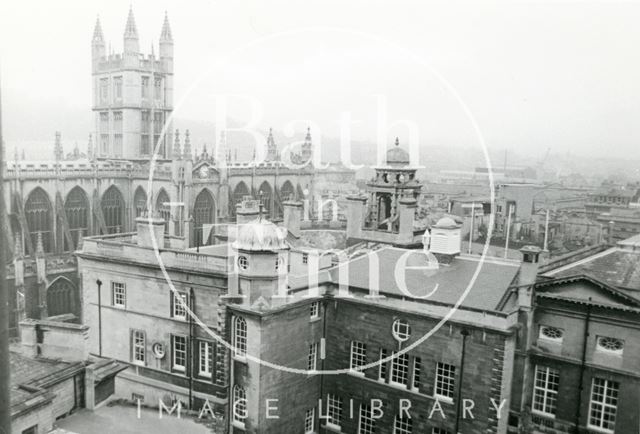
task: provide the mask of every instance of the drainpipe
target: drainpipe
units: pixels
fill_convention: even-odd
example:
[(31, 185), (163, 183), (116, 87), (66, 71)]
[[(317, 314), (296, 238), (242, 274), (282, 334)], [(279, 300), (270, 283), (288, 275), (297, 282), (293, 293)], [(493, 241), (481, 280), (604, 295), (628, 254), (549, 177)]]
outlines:
[(193, 317), (195, 314), (195, 294), (193, 288), (190, 288), (189, 296), (192, 314), (189, 317), (189, 358), (190, 358), (188, 366), (189, 366), (189, 408), (192, 409), (194, 408), (193, 395), (193, 380), (195, 344), (194, 341), (194, 324)]
[(200, 228), (200, 232), (198, 232), (198, 227), (194, 225), (195, 227), (195, 231), (194, 229), (196, 241), (196, 252), (199, 253), (200, 247), (200, 238), (203, 234), (203, 228)]
[(102, 354), (102, 332), (101, 309), (101, 291), (102, 281), (99, 279), (97, 279), (96, 282), (98, 290), (98, 323), (99, 345), (99, 355), (101, 358)]
[[(233, 408), (234, 410), (234, 404), (233, 389), (235, 386), (234, 376), (235, 374), (235, 365), (233, 355), (235, 351), (235, 347), (232, 345), (228, 352), (229, 368), (228, 387), (228, 391), (227, 396), (229, 397), (228, 402), (228, 414), (227, 425), (229, 429), (229, 433), (232, 434), (234, 433), (233, 419), (234, 415)], [(230, 316), (230, 320), (227, 327), (229, 339), (233, 344), (233, 324), (235, 315), (233, 312)]]
[(466, 348), (466, 340), (470, 333), (467, 329), (461, 329), (462, 341), (462, 351), (460, 363), (460, 371), (459, 382), (456, 406), (456, 416), (454, 433), (458, 434), (459, 432), (460, 415), (462, 396), (462, 385), (463, 381), (464, 367)]
[[(323, 322), (322, 328), (323, 328), (322, 334), (322, 338), (321, 338), (324, 343), (324, 348), (326, 353), (326, 344), (327, 322), (326, 320), (328, 307), (328, 299), (323, 296), (323, 299), (321, 303), (323, 310), (322, 320)], [(324, 384), (324, 380), (325, 376), (321, 374), (320, 379), (320, 399), (323, 400)], [(322, 357), (322, 341), (320, 350), (321, 359), (320, 362), (322, 372), (325, 368), (325, 358), (327, 357)], [(317, 425), (319, 428), (320, 424), (320, 417), (322, 414), (322, 408), (320, 405), (318, 408)], [(325, 408), (327, 408), (325, 404)]]
[(582, 355), (581, 360), (579, 382), (578, 394), (577, 399), (577, 406), (576, 417), (575, 422), (576, 432), (579, 432), (579, 427), (581, 416), (581, 411), (583, 388), (583, 384), (585, 368), (586, 356), (588, 342), (589, 332), (590, 319), (591, 315), (591, 302), (593, 298), (589, 297), (588, 302), (585, 323), (583, 341)]

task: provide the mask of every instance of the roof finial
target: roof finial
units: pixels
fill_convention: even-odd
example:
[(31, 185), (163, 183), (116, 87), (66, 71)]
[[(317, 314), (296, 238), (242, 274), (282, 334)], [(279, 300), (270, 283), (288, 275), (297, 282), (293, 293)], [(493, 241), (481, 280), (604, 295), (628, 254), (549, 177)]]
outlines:
[(277, 147), (274, 140), (272, 128), (270, 128), (269, 131), (269, 135), (267, 141), (267, 160), (270, 161), (275, 161), (277, 158)]
[(94, 29), (92, 41), (95, 42), (104, 42), (104, 37), (103, 32), (101, 26), (99, 15), (98, 14), (96, 21)]
[(199, 160), (206, 160), (208, 157), (208, 155), (206, 147), (206, 143), (203, 143), (202, 153), (201, 154)]
[(395, 142), (395, 146), (399, 146), (399, 139), (400, 138), (396, 137)]
[(127, 37), (137, 38), (138, 37), (134, 14), (133, 13), (132, 5), (130, 5), (129, 13), (128, 16), (125, 28), (124, 36)]
[(179, 159), (181, 154), (180, 140), (180, 136), (179, 129), (176, 129), (175, 132), (174, 142), (173, 157), (174, 160)]
[(191, 148), (190, 135), (190, 131), (187, 129), (185, 132), (184, 151), (185, 156), (190, 156), (191, 154)]
[(310, 131), (310, 125), (307, 129), (307, 133), (301, 150), (301, 158), (302, 160), (305, 164), (310, 163), (312, 155), (312, 143)]
[(37, 235), (36, 255), (37, 256), (43, 256), (44, 254), (43, 240), (42, 236), (42, 232), (38, 232)]
[(166, 10), (165, 11), (165, 15), (163, 24), (161, 32), (160, 40), (161, 42), (166, 41), (172, 41), (172, 34), (168, 18), (168, 14)]
[(77, 234), (76, 250), (79, 251), (83, 249), (83, 231), (78, 231)]
[(54, 154), (56, 162), (57, 161), (59, 161), (63, 159), (63, 150), (61, 142), (61, 133), (58, 131), (56, 131), (55, 136)]
[(17, 236), (15, 239), (14, 253), (15, 257), (20, 258), (23, 256), (23, 253), (21, 241), (21, 237)]
[(90, 162), (93, 158), (93, 149), (92, 138), (92, 134), (89, 134), (88, 142), (87, 147), (87, 157)]

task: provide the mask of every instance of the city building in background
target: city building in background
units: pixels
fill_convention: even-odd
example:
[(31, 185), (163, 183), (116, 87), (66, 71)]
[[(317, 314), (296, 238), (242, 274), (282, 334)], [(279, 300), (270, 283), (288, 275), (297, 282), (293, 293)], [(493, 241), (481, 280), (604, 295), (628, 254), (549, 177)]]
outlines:
[(6, 242), (11, 337), (11, 404), (13, 431), (24, 434), (48, 434), (59, 420), (85, 415), (112, 403), (155, 409), (169, 417), (183, 409), (216, 433), (346, 433), (441, 434), (572, 433), (637, 434), (640, 423), (640, 187), (636, 184), (595, 180), (572, 171), (561, 174), (550, 168), (550, 150), (535, 163), (505, 165), (492, 170), (485, 166), (431, 173), (414, 164), (399, 137), (386, 150), (384, 162), (357, 181), (355, 171), (337, 162), (315, 167), (311, 127), (287, 164), (281, 154), (291, 144), (277, 143), (272, 130), (267, 134), (265, 160), (238, 161), (238, 143), (221, 139), (222, 149), (195, 148), (190, 131), (170, 122), (174, 106), (174, 41), (167, 13), (160, 28), (159, 44), (143, 54), (132, 8), (125, 23), (122, 54), (112, 52), (97, 19), (91, 41), (92, 110), (94, 121), (85, 150), (76, 144), (65, 152), (62, 132), (52, 132), (52, 160), (27, 160), (16, 153), (6, 161), (3, 199), (7, 209)]

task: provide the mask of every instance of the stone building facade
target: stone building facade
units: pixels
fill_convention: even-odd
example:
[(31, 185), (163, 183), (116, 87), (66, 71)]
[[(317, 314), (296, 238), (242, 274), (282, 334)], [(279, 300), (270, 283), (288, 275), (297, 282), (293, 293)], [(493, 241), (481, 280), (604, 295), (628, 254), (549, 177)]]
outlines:
[[(185, 237), (190, 245), (204, 245), (212, 240), (203, 239), (203, 226), (234, 221), (236, 207), (245, 196), (252, 196), (263, 203), (265, 216), (276, 221), (283, 218), (283, 203), (288, 199), (305, 200), (311, 220), (316, 209), (314, 197), (333, 197), (325, 186), (348, 175), (348, 169), (329, 170), (322, 176), (325, 183), (317, 194), (313, 179), (320, 170), (309, 164), (294, 168), (288, 167), (279, 158), (278, 147), (271, 134), (268, 140), (269, 152), (264, 162), (232, 162), (230, 155), (218, 161), (204, 149), (199, 154), (194, 152), (188, 130), (181, 134), (167, 121), (173, 110), (173, 37), (167, 16), (162, 26), (158, 55), (143, 56), (140, 52), (134, 15), (130, 9), (124, 33), (124, 52), (120, 54), (107, 53), (101, 25), (97, 20), (92, 40), (93, 109), (95, 116), (95, 128), (89, 138), (86, 158), (79, 158), (79, 152), (65, 160), (61, 133), (55, 133), (54, 160), (25, 161), (15, 157), (6, 162), (4, 200), (8, 215), (6, 228), (8, 255), (16, 259), (8, 274), (12, 305), (11, 327), (15, 336), (18, 322), (25, 317), (43, 318), (52, 313), (73, 313), (79, 316), (79, 285), (73, 251), (81, 247), (81, 239), (86, 236), (129, 232), (135, 229), (135, 219), (146, 212), (157, 214), (164, 218), (167, 234)], [(293, 156), (296, 163), (310, 161), (313, 151), (311, 134), (309, 130), (299, 153)], [(151, 165), (150, 158), (155, 152), (156, 161)], [(47, 309), (52, 302), (58, 307)]]
[(640, 422), (637, 409), (640, 390), (639, 349), (640, 281), (637, 270), (640, 259), (640, 244), (637, 236), (611, 247), (563, 258), (545, 265), (540, 270), (539, 278), (530, 296), (532, 306), (522, 311), (517, 352), (509, 432), (558, 433), (572, 432), (585, 433), (597, 432), (623, 434), (637, 433)]

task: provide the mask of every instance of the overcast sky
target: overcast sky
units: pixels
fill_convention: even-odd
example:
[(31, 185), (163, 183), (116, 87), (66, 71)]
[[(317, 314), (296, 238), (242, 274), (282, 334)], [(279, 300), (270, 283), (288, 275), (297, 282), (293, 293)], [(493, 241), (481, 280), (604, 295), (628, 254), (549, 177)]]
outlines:
[[(306, 120), (295, 125), (298, 131), (311, 121), (327, 137), (339, 137), (338, 120), (343, 112), (351, 112), (354, 138), (375, 141), (379, 125), (376, 95), (385, 95), (389, 122), (405, 118), (417, 123), (421, 145), (479, 145), (468, 117), (450, 88), (454, 88), (477, 122), (490, 148), (510, 148), (541, 156), (549, 146), (554, 152), (640, 158), (640, 48), (640, 2), (458, 2), (346, 1), (342, 0), (300, 1), (137, 0), (132, 2), (143, 51), (149, 54), (152, 42), (157, 45), (164, 14), (167, 9), (175, 42), (175, 83), (176, 117), (214, 122), (216, 95), (242, 93), (257, 99), (264, 110), (258, 124), (281, 131), (288, 121)], [(113, 50), (119, 53), (130, 0), (112, 0), (108, 2), (11, 0), (0, 2), (0, 41), (5, 135), (8, 142), (51, 140), (56, 129), (66, 130), (68, 140), (85, 140), (91, 126), (90, 42), (97, 14)], [(248, 104), (236, 101), (230, 110), (233, 118), (243, 121), (252, 117)], [(397, 128), (387, 134), (408, 141), (407, 129)]]

